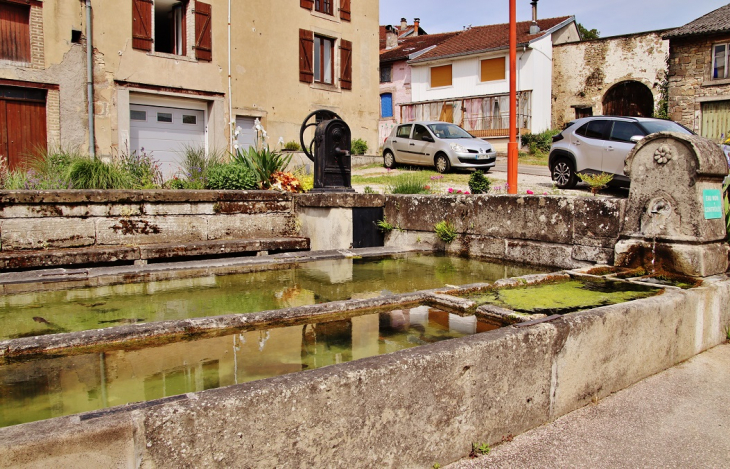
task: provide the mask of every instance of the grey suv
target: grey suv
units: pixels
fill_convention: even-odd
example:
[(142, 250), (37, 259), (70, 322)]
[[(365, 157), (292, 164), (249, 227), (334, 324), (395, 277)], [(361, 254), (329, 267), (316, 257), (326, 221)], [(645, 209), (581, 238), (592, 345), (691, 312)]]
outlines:
[(415, 122), (398, 125), (384, 143), (383, 150), (384, 164), (385, 168), (393, 168), (397, 164), (409, 164), (435, 166), (436, 170), (441, 173), (447, 172), (452, 168), (477, 168), (486, 172), (496, 165), (496, 153), (489, 143), (473, 136), (455, 124), (435, 121)]
[(614, 175), (613, 182), (618, 185), (629, 186), (629, 179), (623, 172), (625, 158), (637, 142), (649, 134), (661, 131), (670, 131), (688, 134), (693, 133), (679, 124), (671, 121), (651, 118), (631, 117), (595, 116), (575, 120), (567, 124), (562, 132), (554, 136), (548, 161), (552, 179), (559, 188), (573, 188), (578, 181), (577, 173), (610, 173)]

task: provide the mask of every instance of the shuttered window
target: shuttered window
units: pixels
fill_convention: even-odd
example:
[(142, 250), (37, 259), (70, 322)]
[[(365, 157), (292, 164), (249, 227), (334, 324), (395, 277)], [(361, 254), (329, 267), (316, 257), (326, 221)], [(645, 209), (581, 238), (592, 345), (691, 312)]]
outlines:
[(329, 15), (333, 15), (333, 0), (314, 0), (314, 5), (315, 11)]
[(314, 4), (314, 0), (300, 0), (300, 6), (303, 8), (310, 10), (312, 10)]
[(312, 31), (300, 29), (299, 38), (299, 78), (301, 82), (312, 83), (314, 75), (313, 57), (314, 53), (314, 36)]
[(133, 39), (132, 44), (133, 48), (148, 51), (152, 51), (152, 22), (153, 4), (152, 0), (132, 0), (133, 7), (132, 16), (132, 29), (133, 27), (132, 35)]
[(21, 62), (31, 62), (30, 31), (29, 23), (30, 21), (30, 6), (19, 4), (0, 2), (0, 59), (4, 59)]
[(211, 5), (195, 0), (195, 55), (198, 60), (212, 61), (212, 26), (211, 22), (212, 16), (211, 9)]
[(341, 69), (340, 78), (340, 85), (341, 89), (352, 90), (352, 42), (344, 40), (340, 40), (341, 44), (340, 49), (341, 53), (340, 60)]
[(351, 1), (349, 0), (340, 0), (340, 19), (344, 21), (351, 21)]
[(481, 60), (481, 82), (503, 80), (506, 78), (505, 69), (505, 60), (504, 56), (499, 58)]
[(450, 86), (452, 85), (452, 64), (437, 67), (433, 67), (430, 69), (431, 73), (431, 87), (433, 88), (437, 87)]

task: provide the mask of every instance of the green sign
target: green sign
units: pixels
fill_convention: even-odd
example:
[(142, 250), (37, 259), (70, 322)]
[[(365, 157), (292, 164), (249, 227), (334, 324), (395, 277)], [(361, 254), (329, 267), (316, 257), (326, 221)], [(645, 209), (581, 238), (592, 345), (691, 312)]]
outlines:
[(704, 213), (705, 219), (719, 219), (723, 218), (722, 203), (722, 195), (720, 189), (705, 189), (703, 192), (703, 197)]

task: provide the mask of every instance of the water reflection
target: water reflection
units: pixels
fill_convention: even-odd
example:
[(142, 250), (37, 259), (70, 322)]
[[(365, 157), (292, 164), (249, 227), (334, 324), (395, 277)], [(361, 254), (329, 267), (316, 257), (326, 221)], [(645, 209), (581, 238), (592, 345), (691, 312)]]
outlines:
[(170, 344), (138, 350), (118, 350), (101, 353), (37, 360), (0, 366), (0, 427), (124, 404), (209, 389), (266, 378), (392, 352), (415, 346), (494, 329), (498, 326), (477, 321), (476, 316), (462, 317), (424, 306), (332, 321), (258, 331), (249, 331), (226, 336)]
[(340, 300), (369, 298), (395, 293), (402, 293), (453, 285), (495, 281), (499, 279), (545, 271), (531, 267), (513, 266), (455, 257), (413, 254), (403, 257), (380, 259), (347, 259), (306, 263), (287, 269), (224, 276), (195, 278), (70, 290), (0, 296), (0, 320), (3, 324), (0, 339), (14, 338), (118, 326), (128, 324), (238, 313), (247, 313)]

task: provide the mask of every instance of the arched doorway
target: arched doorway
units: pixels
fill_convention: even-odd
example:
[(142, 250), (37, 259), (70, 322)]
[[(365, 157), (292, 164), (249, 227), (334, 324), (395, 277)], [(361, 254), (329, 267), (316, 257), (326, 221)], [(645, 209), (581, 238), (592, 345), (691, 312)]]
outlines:
[(654, 100), (652, 92), (647, 86), (640, 82), (636, 81), (623, 81), (611, 87), (605, 94), (603, 98), (603, 115), (642, 117), (652, 117), (654, 110)]

